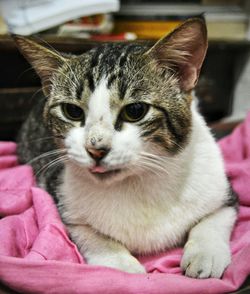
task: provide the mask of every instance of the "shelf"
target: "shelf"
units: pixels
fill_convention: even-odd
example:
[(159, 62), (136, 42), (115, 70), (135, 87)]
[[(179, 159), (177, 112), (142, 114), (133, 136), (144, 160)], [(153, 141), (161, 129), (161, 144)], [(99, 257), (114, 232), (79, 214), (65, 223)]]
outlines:
[[(30, 36), (39, 42), (46, 44), (46, 41), (53, 46), (60, 48), (60, 47), (64, 48), (68, 51), (72, 50), (73, 52), (76, 50), (75, 48), (77, 45), (77, 51), (82, 50), (86, 51), (105, 42), (101, 41), (96, 41), (85, 39), (69, 37), (61, 37), (53, 35), (40, 35), (38, 36)], [(222, 40), (224, 39), (218, 40), (214, 39), (209, 41), (209, 47), (214, 48), (224, 46), (222, 47), (235, 48), (250, 48), (250, 40), (240, 40), (242, 41), (234, 40)], [(15, 44), (10, 36), (6, 35), (0, 35), (0, 50), (16, 50)], [(122, 41), (125, 42), (137, 42), (142, 43), (146, 42), (150, 44), (154, 44), (157, 40), (146, 40), (138, 39), (134, 41)]]

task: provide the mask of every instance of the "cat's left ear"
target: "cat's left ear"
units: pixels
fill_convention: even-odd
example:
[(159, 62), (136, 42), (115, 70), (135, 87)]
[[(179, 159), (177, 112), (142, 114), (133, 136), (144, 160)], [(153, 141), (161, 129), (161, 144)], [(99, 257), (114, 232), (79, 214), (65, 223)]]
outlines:
[(44, 92), (46, 96), (50, 93), (52, 78), (53, 73), (67, 60), (62, 55), (54, 50), (41, 45), (38, 43), (28, 38), (22, 36), (16, 35), (12, 35), (13, 38), (18, 48), (23, 55), (32, 66), (40, 77)]
[(197, 82), (202, 64), (205, 57), (208, 45), (206, 24), (202, 19), (194, 18), (186, 21), (176, 29), (168, 35), (159, 40), (149, 51), (145, 53), (148, 56), (153, 60), (152, 64), (155, 64), (157, 69), (163, 70), (168, 69), (177, 73), (180, 83), (180, 85), (183, 91), (189, 91), (193, 89)]

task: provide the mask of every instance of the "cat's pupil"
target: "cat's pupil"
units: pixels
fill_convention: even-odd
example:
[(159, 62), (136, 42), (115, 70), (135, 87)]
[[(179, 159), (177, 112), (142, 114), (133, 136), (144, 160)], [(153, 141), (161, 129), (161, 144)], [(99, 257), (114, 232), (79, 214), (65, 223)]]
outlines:
[(73, 120), (83, 120), (84, 118), (84, 111), (79, 107), (73, 104), (68, 103), (64, 103), (63, 105), (62, 103), (62, 109), (64, 114), (68, 119)]
[(137, 121), (143, 118), (147, 112), (148, 108), (149, 108), (147, 104), (143, 103), (132, 103), (134, 104), (130, 104), (125, 107), (122, 113), (122, 116), (123, 120), (132, 122)]

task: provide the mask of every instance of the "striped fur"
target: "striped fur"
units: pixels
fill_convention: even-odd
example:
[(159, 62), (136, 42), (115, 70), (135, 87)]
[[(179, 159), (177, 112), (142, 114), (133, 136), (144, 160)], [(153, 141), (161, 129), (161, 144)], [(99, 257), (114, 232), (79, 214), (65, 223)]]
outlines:
[(172, 153), (178, 152), (179, 148), (184, 146), (187, 141), (191, 127), (191, 118), (189, 93), (185, 93), (180, 91), (177, 77), (170, 71), (163, 76), (157, 74), (151, 70), (149, 57), (145, 58), (143, 55), (149, 47), (136, 44), (108, 44), (94, 49), (85, 54), (70, 59), (54, 73), (52, 80), (54, 81), (50, 95), (51, 98), (46, 105), (44, 115), (51, 130), (55, 135), (64, 136), (68, 128), (72, 126), (71, 122), (64, 123), (57, 117), (51, 116), (51, 110), (57, 105), (63, 102), (72, 102), (86, 109), (89, 102), (89, 95), (94, 92), (103, 77), (107, 80), (107, 86), (111, 93), (110, 105), (114, 107), (116, 118), (114, 125), (118, 129), (122, 128), (123, 122), (119, 120), (119, 114), (124, 105), (135, 102), (145, 102), (151, 105), (153, 113), (149, 123), (139, 123), (141, 127), (141, 134), (144, 140), (153, 142)]

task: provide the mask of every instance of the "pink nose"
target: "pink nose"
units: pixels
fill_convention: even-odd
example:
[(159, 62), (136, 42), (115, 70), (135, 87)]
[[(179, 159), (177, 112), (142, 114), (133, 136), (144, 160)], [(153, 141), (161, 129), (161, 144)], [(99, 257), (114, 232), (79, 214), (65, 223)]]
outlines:
[(86, 149), (89, 154), (92, 158), (96, 160), (100, 160), (106, 156), (109, 151), (109, 149), (105, 148), (95, 149), (97, 148), (88, 148)]

